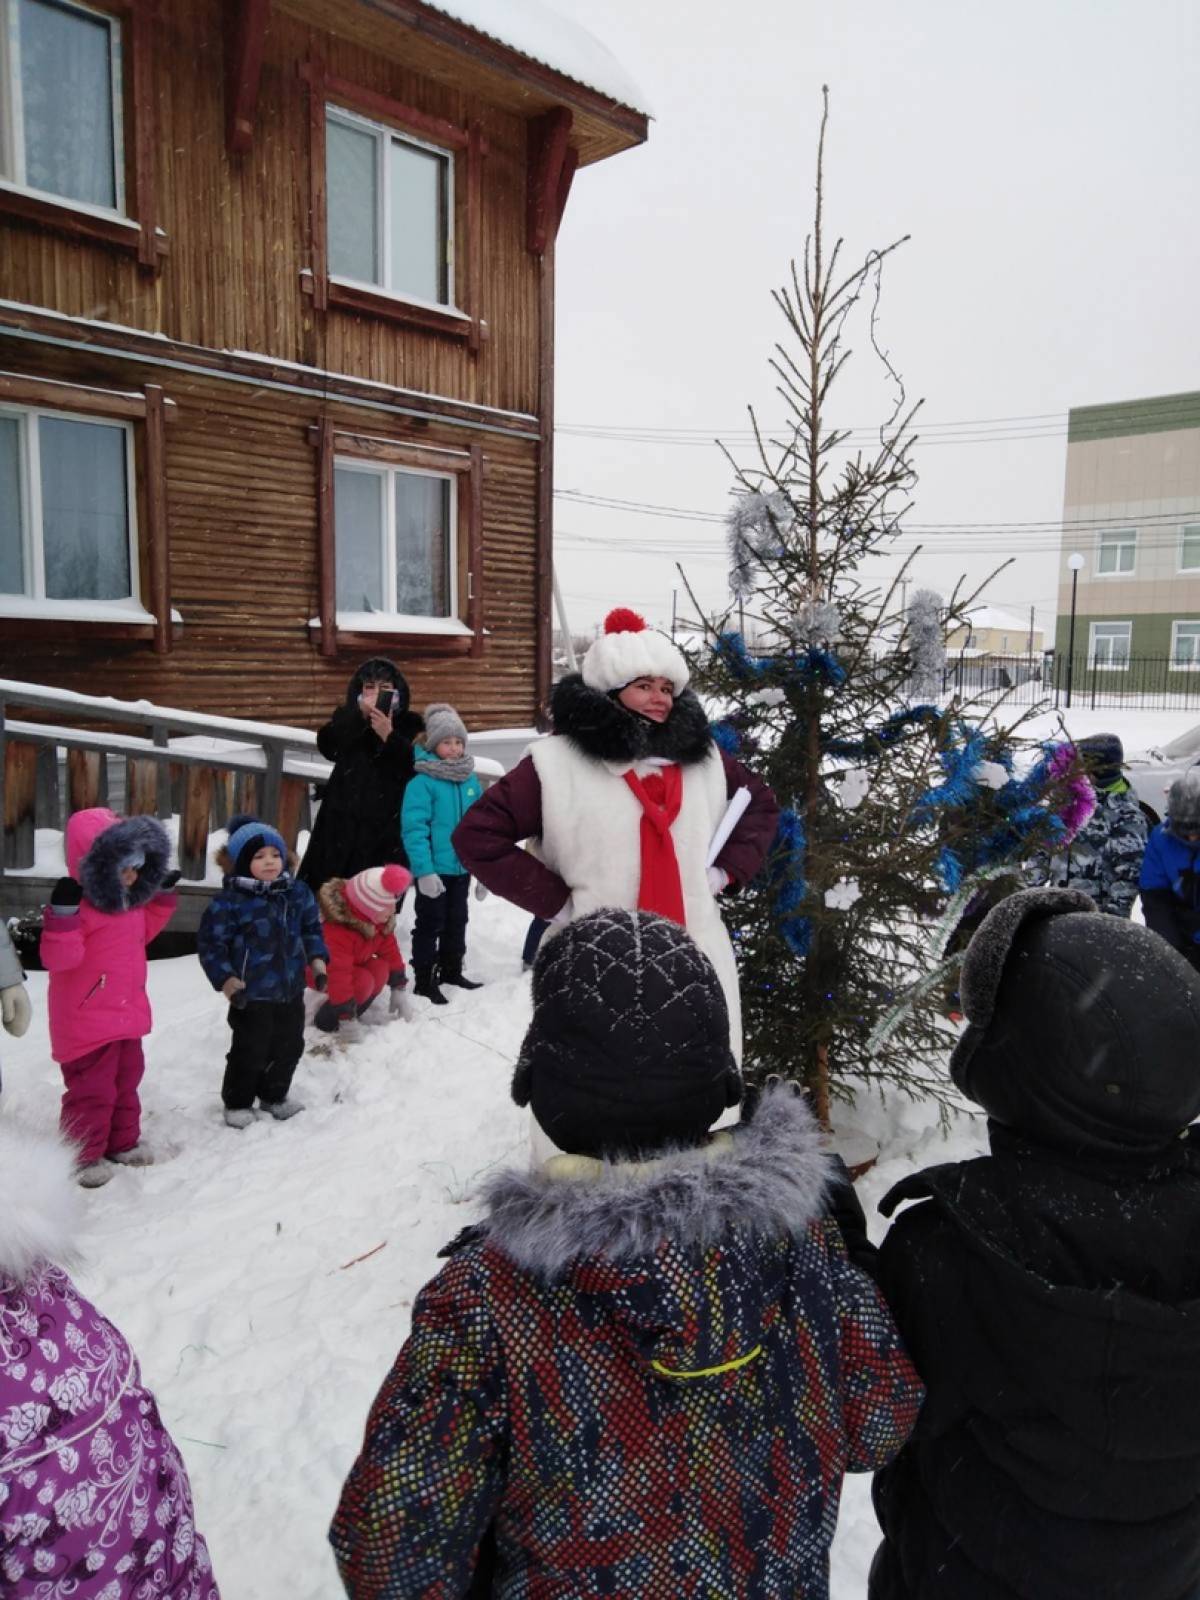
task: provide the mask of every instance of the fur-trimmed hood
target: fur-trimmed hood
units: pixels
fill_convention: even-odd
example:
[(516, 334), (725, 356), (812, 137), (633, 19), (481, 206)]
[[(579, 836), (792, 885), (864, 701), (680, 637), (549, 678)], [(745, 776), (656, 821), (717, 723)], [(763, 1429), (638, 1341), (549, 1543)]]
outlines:
[(489, 1240), (522, 1268), (542, 1279), (554, 1280), (575, 1263), (601, 1258), (610, 1263), (644, 1262), (666, 1241), (686, 1251), (703, 1250), (736, 1232), (770, 1241), (799, 1234), (822, 1213), (831, 1171), (819, 1128), (803, 1100), (782, 1086), (764, 1092), (753, 1120), (712, 1138), (706, 1146), (674, 1150), (647, 1162), (617, 1162), (559, 1155), (535, 1172), (507, 1170), (488, 1180), (482, 1191), (489, 1210), (486, 1225)]
[(60, 1264), (74, 1256), (82, 1209), (82, 1194), (74, 1180), (76, 1148), (56, 1134), (37, 1133), (5, 1113), (0, 1116), (0, 1280), (24, 1281), (37, 1261), (44, 1259)]
[[(65, 839), (68, 872), (80, 882), (87, 900), (99, 911), (111, 914), (146, 904), (159, 892), (170, 861), (170, 839), (159, 820), (146, 816), (121, 818), (107, 808), (92, 808), (74, 813), (67, 821)], [(133, 886), (126, 892), (119, 881), (120, 864), (132, 854), (141, 854), (144, 859)]]
[(347, 926), (362, 934), (366, 938), (373, 939), (381, 932), (385, 935), (394, 932), (396, 918), (394, 913), (384, 922), (374, 924), (356, 915), (349, 906), (345, 896), (345, 878), (334, 877), (327, 880), (318, 891), (318, 906), (323, 920)]
[(656, 724), (629, 711), (616, 698), (587, 686), (578, 672), (564, 677), (554, 688), (550, 707), (555, 733), (569, 739), (583, 754), (602, 761), (629, 762), (656, 756), (684, 766), (702, 762), (712, 746), (712, 732), (696, 693), (687, 688), (676, 698), (666, 723)]

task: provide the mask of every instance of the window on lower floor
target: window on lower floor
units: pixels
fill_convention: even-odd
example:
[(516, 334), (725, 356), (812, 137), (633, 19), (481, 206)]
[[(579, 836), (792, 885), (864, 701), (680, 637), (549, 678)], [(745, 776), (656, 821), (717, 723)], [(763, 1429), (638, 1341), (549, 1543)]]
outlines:
[(1180, 571), (1200, 571), (1200, 524), (1184, 525), (1181, 531), (1179, 565)]
[(377, 614), (424, 619), (457, 617), (456, 482), (452, 475), (389, 467), (338, 459), (334, 471), (334, 533), (336, 568), (336, 607), (339, 615)]
[(338, 108), (327, 106), (326, 145), (329, 272), (335, 277), (435, 305), (452, 303), (453, 201), (453, 153)]
[(1172, 628), (1171, 659), (1174, 668), (1194, 670), (1200, 667), (1200, 620), (1180, 621), (1174, 621)]
[(1132, 622), (1092, 623), (1090, 633), (1089, 664), (1097, 670), (1127, 670), (1130, 657)]
[(1100, 532), (1099, 538), (1096, 570), (1098, 575), (1120, 575), (1132, 573), (1135, 569), (1137, 529), (1120, 529), (1106, 529)]
[(132, 430), (126, 423), (85, 420), (46, 411), (0, 409), (0, 594), (39, 600), (129, 600), (136, 597)]
[(73, 0), (0, 0), (0, 178), (36, 193), (107, 211), (124, 212), (121, 31), (118, 19)]

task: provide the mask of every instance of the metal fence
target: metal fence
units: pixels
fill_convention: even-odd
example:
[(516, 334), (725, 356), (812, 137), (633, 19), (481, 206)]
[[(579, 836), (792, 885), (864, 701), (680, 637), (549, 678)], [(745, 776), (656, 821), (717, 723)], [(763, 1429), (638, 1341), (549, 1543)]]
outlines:
[(1200, 709), (1200, 662), (1193, 668), (1166, 657), (1133, 657), (1113, 662), (1097, 662), (1087, 654), (1077, 653), (1072, 660), (1050, 653), (1045, 656), (1002, 656), (948, 657), (944, 685), (946, 695), (1004, 694), (1007, 703), (1024, 706), (1046, 703), (1064, 709), (1069, 705), (1092, 708), (1105, 707), (1147, 710)]

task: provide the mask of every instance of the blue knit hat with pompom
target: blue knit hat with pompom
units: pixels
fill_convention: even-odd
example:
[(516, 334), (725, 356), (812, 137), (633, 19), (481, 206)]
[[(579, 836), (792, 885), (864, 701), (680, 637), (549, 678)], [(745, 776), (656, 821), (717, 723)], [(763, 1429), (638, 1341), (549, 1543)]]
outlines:
[(273, 827), (260, 819), (248, 814), (240, 814), (230, 819), (228, 826), (227, 852), (233, 863), (234, 873), (239, 876), (249, 876), (250, 863), (257, 850), (266, 847), (274, 847), (279, 853), (286, 868), (289, 857), (288, 847), (281, 834)]

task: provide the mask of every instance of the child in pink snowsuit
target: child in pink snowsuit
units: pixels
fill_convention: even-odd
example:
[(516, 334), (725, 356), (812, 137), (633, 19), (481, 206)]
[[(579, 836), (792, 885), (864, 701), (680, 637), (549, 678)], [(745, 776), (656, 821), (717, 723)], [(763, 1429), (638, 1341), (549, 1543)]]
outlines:
[(145, 1067), (141, 1042), (153, 1023), (146, 989), (146, 946), (165, 926), (178, 904), (172, 889), (180, 873), (168, 871), (170, 842), (160, 822), (144, 815), (122, 820), (105, 807), (72, 814), (65, 829), (68, 877), (58, 881), (46, 913), (41, 938), (41, 959), (50, 976), (48, 1005), (52, 1054), (61, 1067), (65, 1085), (60, 1121), (63, 1132), (80, 1145), (79, 1181), (86, 1187), (98, 1187), (114, 1174), (113, 1162), (143, 1166), (151, 1159), (140, 1146), (140, 1105), (138, 1088)]

